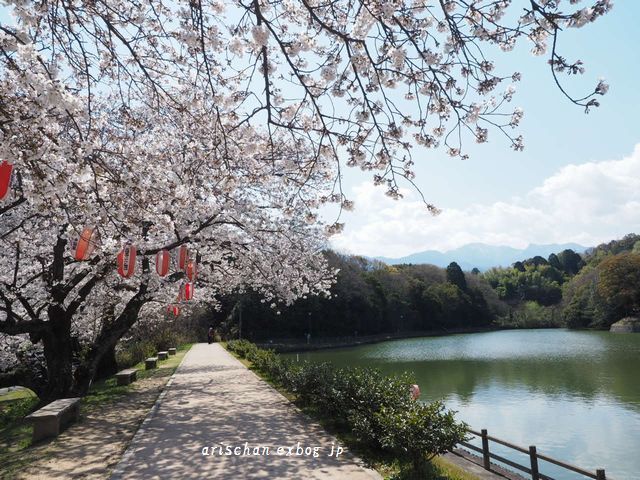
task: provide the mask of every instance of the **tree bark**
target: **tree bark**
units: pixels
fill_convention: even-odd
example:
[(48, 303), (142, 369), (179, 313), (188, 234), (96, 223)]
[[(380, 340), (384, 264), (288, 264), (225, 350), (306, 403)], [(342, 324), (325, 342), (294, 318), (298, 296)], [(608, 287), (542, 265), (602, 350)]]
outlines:
[(61, 305), (53, 304), (48, 308), (49, 328), (43, 332), (42, 338), (47, 370), (47, 384), (40, 396), (41, 404), (48, 403), (56, 399), (69, 397), (73, 384), (72, 366), (73, 350), (73, 340), (71, 336), (71, 320)]
[(114, 347), (109, 348), (99, 360), (96, 368), (95, 377), (96, 379), (100, 379), (108, 377), (113, 375), (118, 372), (118, 367), (116, 359), (115, 350), (115, 345)]
[[(77, 368), (74, 377), (74, 381), (73, 393), (79, 395), (84, 395), (88, 392), (91, 382), (96, 376), (98, 367), (101, 363), (104, 356), (114, 352), (116, 344), (137, 320), (139, 311), (146, 302), (144, 298), (144, 294), (139, 293), (128, 302), (124, 310), (113, 322), (105, 323), (101, 331), (89, 351), (81, 365)], [(146, 293), (146, 285), (144, 289)]]
[[(76, 370), (74, 377), (74, 383), (73, 390), (76, 395), (85, 395), (88, 391), (92, 381), (95, 377), (98, 366), (105, 354), (114, 350), (117, 343), (122, 337), (134, 324), (138, 319), (139, 312), (143, 305), (149, 300), (146, 295), (148, 287), (148, 280), (145, 278), (142, 282), (137, 292), (128, 302), (121, 314), (111, 322), (104, 322), (101, 330), (91, 347), (83, 362)], [(149, 261), (147, 257), (143, 257), (142, 262), (143, 275), (148, 274), (149, 270)]]

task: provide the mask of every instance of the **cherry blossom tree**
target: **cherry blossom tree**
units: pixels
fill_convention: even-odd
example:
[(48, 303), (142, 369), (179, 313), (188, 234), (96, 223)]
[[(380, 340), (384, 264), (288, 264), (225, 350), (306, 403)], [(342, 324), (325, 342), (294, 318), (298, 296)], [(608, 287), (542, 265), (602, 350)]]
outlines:
[[(583, 61), (571, 61), (560, 54), (558, 43), (562, 32), (592, 23), (612, 8), (610, 0), (570, 1), (528, 0), (358, 0), (252, 0), (229, 2), (218, 0), (128, 2), (98, 0), (70, 2), (12, 1), (17, 18), (44, 54), (64, 72), (73, 71), (75, 88), (95, 94), (105, 82), (114, 86), (113, 104), (125, 109), (140, 101), (155, 106), (181, 103), (171, 88), (176, 85), (207, 92), (207, 108), (218, 120), (218, 129), (225, 131), (249, 124), (267, 128), (270, 135), (281, 133), (310, 142), (316, 157), (329, 155), (340, 168), (339, 158), (345, 158), (345, 164), (373, 172), (375, 183), (386, 184), (389, 196), (399, 197), (397, 178), (413, 179), (411, 146), (443, 147), (451, 155), (466, 158), (463, 137), (486, 143), (492, 130), (504, 135), (515, 150), (523, 149), (523, 137), (514, 131), (523, 116), (522, 109), (509, 107), (520, 73), (502, 72), (492, 59), (498, 49), (510, 52), (521, 38), (531, 43), (534, 55), (547, 55), (553, 79), (572, 102), (587, 109), (598, 105), (597, 97), (606, 93), (609, 87), (601, 80), (587, 95), (573, 97), (561, 83), (560, 74), (583, 74)], [(339, 202), (346, 201), (340, 187), (339, 167), (334, 178)]]
[[(547, 55), (552, 77), (569, 100), (588, 111), (609, 88), (602, 80), (586, 95), (574, 96), (561, 80), (561, 74), (582, 74), (583, 62), (566, 60), (557, 47), (561, 32), (592, 23), (611, 9), (611, 1), (461, 0), (262, 0), (227, 2), (209, 0), (128, 2), (117, 0), (22, 0), (5, 2), (14, 19), (0, 25), (0, 156), (15, 165), (11, 193), (0, 205), (0, 369), (6, 373), (0, 384), (30, 383), (47, 399), (86, 389), (99, 359), (147, 309), (157, 309), (173, 299), (184, 272), (159, 279), (152, 270), (155, 253), (187, 244), (196, 253), (200, 268), (198, 290), (203, 298), (249, 285), (263, 292), (269, 303), (277, 297), (285, 302), (327, 290), (331, 276), (318, 252), (327, 235), (341, 231), (339, 219), (326, 227), (318, 222), (317, 208), (335, 202), (341, 210), (354, 207), (341, 188), (341, 169), (348, 165), (372, 173), (374, 183), (386, 185), (388, 195), (399, 199), (399, 180), (414, 181), (412, 147), (444, 148), (450, 155), (466, 158), (463, 141), (487, 142), (491, 132), (500, 133), (516, 151), (525, 145), (516, 129), (524, 112), (510, 106), (520, 74), (502, 71), (490, 58), (499, 49), (510, 51), (520, 39), (531, 43), (534, 55)], [(141, 260), (135, 277), (122, 280), (115, 271), (114, 256), (127, 241), (133, 243)], [(100, 237), (100, 246), (86, 261), (75, 260), (71, 246), (88, 227)], [(44, 359), (44, 366), (25, 369), (28, 359)]]
[[(248, 287), (261, 291), (269, 302), (276, 299), (288, 303), (301, 296), (327, 291), (332, 278), (319, 251), (324, 245), (324, 231), (318, 228), (314, 212), (318, 192), (325, 191), (328, 174), (317, 168), (309, 172), (303, 167), (309, 160), (305, 146), (290, 139), (267, 138), (247, 125), (217, 139), (208, 112), (198, 112), (195, 100), (188, 116), (140, 107), (128, 111), (125, 118), (94, 102), (93, 128), (82, 135), (88, 117), (75, 97), (49, 78), (37, 55), (29, 45), (16, 46), (13, 38), (5, 36), (5, 52), (15, 49), (7, 58), (3, 88), (3, 153), (16, 170), (12, 191), (2, 206), (0, 277), (0, 332), (13, 338), (2, 338), (2, 385), (25, 384), (35, 389), (43, 400), (85, 391), (102, 356), (125, 334), (147, 308), (152, 317), (174, 301), (186, 273), (175, 270), (165, 280), (154, 272), (153, 258), (161, 249), (172, 250), (187, 244), (198, 267), (196, 298), (211, 300), (218, 294)], [(137, 275), (123, 280), (116, 271), (115, 254), (127, 242), (134, 243), (140, 258)], [(94, 238), (100, 237), (98, 248), (85, 261), (75, 258), (73, 242), (78, 240), (87, 226), (93, 229)]]

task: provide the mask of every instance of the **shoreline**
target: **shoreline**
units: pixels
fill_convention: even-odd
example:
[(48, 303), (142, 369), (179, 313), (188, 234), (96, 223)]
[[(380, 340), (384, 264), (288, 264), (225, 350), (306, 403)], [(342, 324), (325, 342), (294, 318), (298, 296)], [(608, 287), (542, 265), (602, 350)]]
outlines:
[(253, 341), (259, 348), (275, 350), (278, 353), (284, 353), (301, 352), (352, 347), (369, 344), (379, 343), (391, 340), (397, 340), (424, 337), (436, 337), (460, 334), (479, 333), (483, 333), (514, 329), (509, 327), (491, 326), (487, 327), (475, 327), (421, 331), (396, 333), (397, 334), (389, 333), (356, 337), (326, 337), (313, 340), (310, 343), (294, 341), (289, 342), (284, 339), (279, 339), (276, 341)]

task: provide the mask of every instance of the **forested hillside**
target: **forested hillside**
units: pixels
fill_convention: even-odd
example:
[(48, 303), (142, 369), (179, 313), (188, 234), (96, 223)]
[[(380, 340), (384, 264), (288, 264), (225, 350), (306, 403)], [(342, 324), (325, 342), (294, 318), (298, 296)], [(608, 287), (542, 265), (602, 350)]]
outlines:
[(224, 298), (222, 311), (216, 317), (221, 323), (222, 332), (237, 331), (242, 313), (242, 335), (254, 339), (281, 337), (303, 337), (309, 332), (314, 336), (349, 336), (427, 330), (437, 330), (490, 325), (494, 319), (508, 314), (508, 306), (500, 300), (487, 281), (480, 276), (463, 272), (455, 262), (445, 269), (429, 265), (408, 265), (388, 266), (381, 262), (327, 251), (325, 254), (331, 266), (340, 270), (330, 298), (312, 297), (300, 300), (290, 307), (279, 306), (277, 310), (260, 301), (257, 295), (245, 294)]
[(391, 265), (357, 256), (342, 255), (332, 251), (324, 252), (330, 266), (339, 270), (331, 297), (307, 297), (288, 307), (263, 303), (257, 294), (245, 293), (223, 297), (221, 310), (213, 315), (215, 325), (222, 332), (235, 337), (242, 329), (242, 336), (256, 340), (287, 337), (304, 338), (308, 332), (314, 338), (451, 329), (494, 325), (521, 328), (563, 326), (574, 328), (607, 328), (614, 322), (626, 316), (637, 314), (640, 307), (640, 235), (630, 234), (621, 239), (600, 245), (581, 255), (569, 249), (544, 257), (538, 256), (517, 262), (508, 268), (495, 268), (481, 274), (477, 269), (465, 273), (454, 261), (445, 269), (430, 265)]
[(566, 286), (563, 293), (563, 320), (567, 326), (577, 328), (585, 327), (596, 328), (607, 328), (613, 323), (627, 316), (638, 316), (640, 312), (640, 235), (629, 234), (620, 240), (600, 245), (588, 253), (585, 259), (586, 265)]
[(509, 304), (511, 311), (509, 318), (495, 318), (499, 324), (518, 327), (565, 326), (576, 328), (606, 328), (623, 317), (637, 314), (640, 302), (640, 235), (630, 234), (621, 239), (600, 245), (581, 255), (568, 249), (545, 258), (536, 257), (517, 262), (510, 268), (495, 268), (482, 275), (496, 291), (499, 298)]

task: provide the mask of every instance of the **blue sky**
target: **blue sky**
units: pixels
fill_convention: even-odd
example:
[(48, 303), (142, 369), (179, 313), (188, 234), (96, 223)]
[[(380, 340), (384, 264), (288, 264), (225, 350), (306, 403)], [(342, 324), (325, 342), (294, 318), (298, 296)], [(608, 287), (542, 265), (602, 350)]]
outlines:
[[(601, 106), (587, 114), (567, 100), (554, 85), (545, 57), (535, 57), (529, 53), (530, 45), (524, 42), (512, 52), (495, 56), (497, 67), (502, 73), (521, 72), (524, 80), (518, 82), (513, 104), (524, 108), (525, 114), (520, 130), (525, 136), (525, 152), (515, 152), (495, 133), (488, 144), (476, 145), (468, 141), (465, 146), (472, 159), (465, 161), (451, 158), (442, 150), (415, 151), (417, 183), (427, 199), (443, 210), (443, 215), (435, 219), (421, 210), (416, 197), (409, 193), (402, 206), (385, 198), (382, 191), (369, 185), (369, 180), (358, 171), (345, 171), (346, 192), (356, 201), (356, 211), (342, 217), (347, 224), (344, 234), (331, 240), (334, 247), (354, 253), (395, 257), (426, 249), (447, 250), (473, 241), (521, 246), (531, 243), (554, 243), (574, 241), (585, 244), (597, 243), (640, 229), (640, 196), (633, 190), (639, 186), (632, 181), (640, 176), (640, 149), (634, 153), (635, 144), (640, 144), (640, 89), (638, 85), (640, 74), (640, 2), (621, 0), (607, 16), (583, 28), (569, 30), (560, 37), (560, 52), (570, 60), (582, 59), (588, 71), (580, 78), (568, 78), (565, 84), (576, 95), (590, 91), (601, 76), (610, 84), (609, 94), (600, 98)], [(566, 190), (574, 192), (569, 201)], [(611, 179), (607, 172), (617, 172)]]

